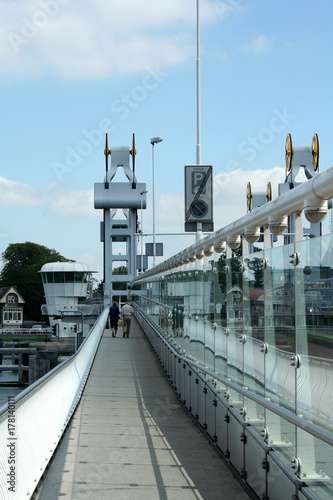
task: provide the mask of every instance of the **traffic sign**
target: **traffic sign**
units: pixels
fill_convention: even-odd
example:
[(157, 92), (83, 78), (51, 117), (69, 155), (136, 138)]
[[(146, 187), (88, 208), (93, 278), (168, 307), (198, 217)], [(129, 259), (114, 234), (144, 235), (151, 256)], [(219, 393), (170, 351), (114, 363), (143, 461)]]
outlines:
[(193, 231), (194, 225), (191, 223), (202, 222), (206, 226), (206, 230), (212, 230), (213, 216), (213, 204), (212, 181), (212, 166), (202, 165), (197, 165), (195, 166), (185, 166), (185, 231)]

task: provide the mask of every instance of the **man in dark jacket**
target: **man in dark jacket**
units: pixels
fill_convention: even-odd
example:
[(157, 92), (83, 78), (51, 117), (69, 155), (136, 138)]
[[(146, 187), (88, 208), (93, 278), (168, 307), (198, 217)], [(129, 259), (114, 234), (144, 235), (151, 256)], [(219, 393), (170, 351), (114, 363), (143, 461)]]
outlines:
[(118, 326), (118, 322), (120, 314), (119, 308), (117, 302), (113, 302), (113, 304), (110, 308), (109, 317), (109, 322), (112, 334), (112, 337), (115, 337), (117, 333)]

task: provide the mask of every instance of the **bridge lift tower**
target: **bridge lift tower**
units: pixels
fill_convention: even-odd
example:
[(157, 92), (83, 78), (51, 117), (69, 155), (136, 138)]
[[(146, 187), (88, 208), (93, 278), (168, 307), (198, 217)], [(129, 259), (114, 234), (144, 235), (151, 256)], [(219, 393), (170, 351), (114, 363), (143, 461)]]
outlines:
[[(112, 302), (114, 296), (120, 296), (124, 301), (128, 293), (128, 285), (136, 275), (137, 267), (137, 245), (136, 240), (138, 219), (137, 214), (138, 209), (146, 209), (146, 184), (137, 182), (135, 174), (135, 138), (133, 133), (132, 149), (125, 146), (108, 148), (108, 137), (106, 133), (105, 155), (106, 163), (106, 171), (104, 182), (94, 184), (94, 209), (103, 209), (103, 220), (101, 224), (101, 239), (103, 243), (104, 293), (104, 306), (109, 306)], [(113, 180), (117, 172), (118, 167), (122, 167), (129, 182), (114, 182)], [(114, 269), (121, 266), (126, 266), (127, 274), (113, 274)], [(111, 158), (111, 166), (109, 170), (109, 154)], [(130, 165), (130, 154), (132, 158), (132, 169)], [(122, 249), (119, 254), (119, 245)]]

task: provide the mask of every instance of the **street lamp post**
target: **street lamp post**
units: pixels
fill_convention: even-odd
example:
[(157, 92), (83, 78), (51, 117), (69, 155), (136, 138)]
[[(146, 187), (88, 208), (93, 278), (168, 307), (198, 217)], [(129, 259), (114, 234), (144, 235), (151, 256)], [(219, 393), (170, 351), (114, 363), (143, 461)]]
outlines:
[(147, 193), (149, 191), (145, 190), (141, 190), (143, 191), (140, 191), (141, 199), (141, 274), (143, 271), (143, 195)]
[(155, 255), (156, 257), (155, 240), (155, 234), (156, 236), (155, 227), (155, 195), (154, 168), (154, 145), (163, 141), (164, 140), (160, 137), (153, 137), (152, 139), (151, 137), (152, 151), (152, 188), (153, 208), (153, 267), (155, 267), (156, 262)]

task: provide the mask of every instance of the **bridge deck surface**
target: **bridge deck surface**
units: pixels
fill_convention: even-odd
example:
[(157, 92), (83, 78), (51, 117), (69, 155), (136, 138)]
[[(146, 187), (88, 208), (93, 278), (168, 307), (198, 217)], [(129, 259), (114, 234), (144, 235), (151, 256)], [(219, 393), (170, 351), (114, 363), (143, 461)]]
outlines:
[(122, 338), (122, 330), (118, 331), (117, 338), (112, 338), (109, 329), (105, 331), (81, 400), (50, 465), (37, 496), (38, 500), (55, 500), (148, 499), (170, 499), (245, 500), (249, 498), (197, 428), (178, 403), (146, 340), (138, 323), (133, 318), (130, 338)]

